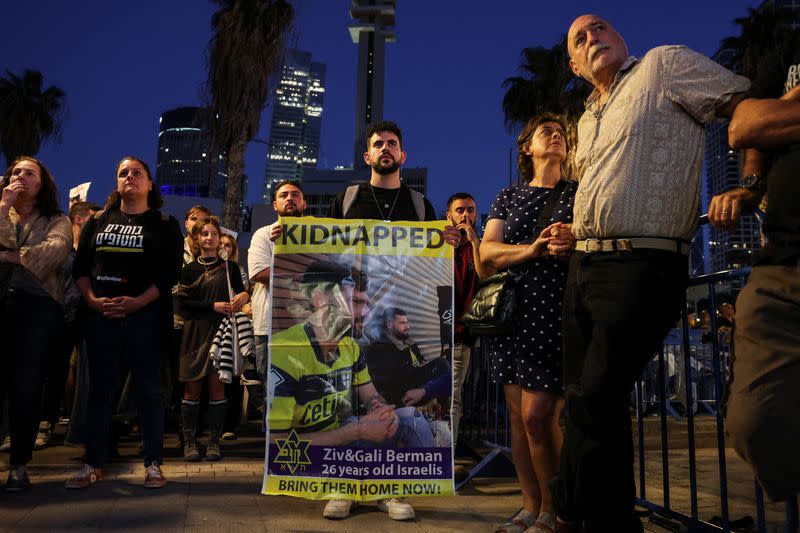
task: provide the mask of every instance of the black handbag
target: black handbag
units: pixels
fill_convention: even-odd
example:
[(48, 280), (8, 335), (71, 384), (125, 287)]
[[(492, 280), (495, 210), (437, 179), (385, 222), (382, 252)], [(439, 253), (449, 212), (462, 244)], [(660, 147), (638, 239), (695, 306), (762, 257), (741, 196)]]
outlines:
[[(461, 319), (472, 335), (496, 336), (510, 333), (517, 325), (517, 317), (516, 284), (527, 274), (527, 268), (523, 271), (511, 268), (479, 280), (477, 289), (471, 300), (468, 308)], [(546, 226), (552, 215), (553, 210), (567, 183), (566, 180), (559, 180), (550, 193), (532, 233), (535, 239)]]
[(479, 280), (477, 289), (468, 307), (461, 320), (467, 327), (472, 335), (485, 335), (489, 336), (506, 334), (513, 330), (516, 324), (516, 312), (517, 308), (516, 295), (516, 283), (522, 278), (523, 274), (514, 270), (506, 270)]

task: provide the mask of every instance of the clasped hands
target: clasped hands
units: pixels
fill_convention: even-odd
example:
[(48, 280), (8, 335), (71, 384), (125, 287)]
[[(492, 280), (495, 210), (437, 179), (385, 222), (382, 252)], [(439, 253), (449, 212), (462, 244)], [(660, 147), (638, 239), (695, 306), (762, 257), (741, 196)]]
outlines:
[(231, 316), (241, 310), (244, 305), (248, 300), (248, 296), (246, 292), (238, 293), (230, 302), (214, 302), (213, 307), (214, 311), (224, 315)]
[(530, 246), (532, 258), (547, 256), (556, 257), (562, 259), (568, 257), (574, 248), (576, 240), (572, 234), (571, 230), (572, 224), (557, 222), (545, 228)]

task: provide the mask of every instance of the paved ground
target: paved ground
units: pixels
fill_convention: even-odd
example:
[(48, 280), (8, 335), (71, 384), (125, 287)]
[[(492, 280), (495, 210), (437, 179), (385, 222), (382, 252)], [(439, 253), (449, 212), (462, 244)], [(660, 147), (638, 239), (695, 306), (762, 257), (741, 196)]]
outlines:
[[(241, 531), (300, 532), (335, 531), (398, 531), (431, 532), (460, 531), (466, 532), (491, 531), (519, 508), (519, 488), (513, 479), (476, 479), (457, 497), (412, 499), (418, 517), (413, 521), (401, 523), (393, 521), (372, 504), (361, 505), (348, 520), (332, 522), (321, 517), (323, 503), (288, 497), (263, 496), (260, 492), (263, 469), (263, 440), (252, 434), (223, 445), (224, 460), (217, 463), (183, 463), (178, 455), (175, 437), (169, 437), (164, 472), (170, 484), (162, 490), (147, 490), (142, 487), (144, 470), (138, 460), (135, 440), (125, 439), (120, 443), (121, 458), (108, 467), (104, 481), (84, 491), (69, 491), (63, 488), (63, 481), (79, 466), (82, 449), (62, 446), (54, 446), (35, 453), (34, 462), (28, 466), (34, 488), (21, 494), (0, 493), (0, 531), (124, 531), (128, 530), (171, 531), (223, 531), (230, 533)], [(0, 463), (7, 461), (7, 455), (1, 454)]]
[[(361, 505), (347, 520), (333, 522), (321, 518), (322, 503), (287, 497), (263, 496), (260, 491), (263, 468), (263, 443), (252, 431), (250, 435), (224, 445), (225, 459), (218, 463), (182, 463), (174, 437), (169, 438), (164, 472), (170, 483), (165, 489), (149, 490), (142, 488), (143, 468), (139, 462), (135, 441), (126, 438), (120, 444), (121, 458), (106, 470), (106, 479), (85, 491), (66, 491), (62, 483), (80, 464), (82, 449), (56, 446), (35, 453), (35, 461), (29, 466), (34, 488), (21, 494), (0, 494), (0, 531), (203, 531), (223, 531), (230, 533), (241, 531), (300, 532), (337, 531), (490, 532), (518, 509), (520, 500), (518, 485), (513, 478), (476, 478), (455, 497), (410, 499), (417, 512), (416, 520), (404, 523), (394, 522), (372, 504)], [(698, 455), (700, 517), (706, 520), (719, 513), (718, 480), (715, 473), (717, 457), (715, 450), (699, 450)], [(729, 453), (728, 462), (731, 514), (735, 519), (748, 514), (755, 518), (752, 494), (752, 480), (745, 465)], [(689, 513), (687, 453), (676, 449), (670, 455), (671, 486), (670, 495), (673, 509)], [(660, 454), (652, 449), (647, 452), (646, 483), (648, 499), (662, 503)], [(769, 506), (768, 511), (769, 531), (776, 531), (783, 520), (783, 506)], [(647, 530), (654, 532), (666, 531), (644, 519)], [(7, 455), (0, 453), (0, 465), (7, 460)]]
[[(722, 517), (722, 509), (719, 453), (716, 447), (716, 420), (712, 417), (700, 417), (695, 420), (697, 499), (697, 512), (700, 519), (710, 523), (715, 517)], [(668, 495), (670, 508), (685, 515), (691, 515), (691, 494), (689, 490), (689, 470), (688, 435), (686, 423), (670, 420), (668, 427)], [(751, 470), (736, 454), (732, 449), (726, 449), (723, 460), (725, 464), (727, 499), (730, 520), (757, 519), (755, 484)], [(663, 478), (660, 428), (660, 419), (651, 417), (645, 424), (645, 498), (662, 506), (666, 503)], [(765, 507), (766, 531), (771, 532), (783, 531), (785, 519), (785, 505), (766, 502)], [(635, 464), (637, 486), (639, 482), (638, 454)], [(746, 528), (738, 531), (751, 531)]]

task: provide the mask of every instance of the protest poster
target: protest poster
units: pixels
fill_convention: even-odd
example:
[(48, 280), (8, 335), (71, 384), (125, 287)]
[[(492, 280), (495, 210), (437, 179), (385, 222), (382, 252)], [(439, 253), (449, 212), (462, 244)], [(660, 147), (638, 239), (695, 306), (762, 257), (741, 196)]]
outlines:
[(407, 496), (446, 496), (454, 494), (452, 436), (449, 423), (452, 391), (452, 366), (453, 248), (444, 242), (443, 231), (446, 222), (394, 222), (283, 217), (281, 235), (276, 242), (271, 273), (267, 437), (263, 493), (288, 495), (312, 499), (347, 499), (364, 501)]
[(76, 202), (83, 202), (87, 201), (88, 191), (90, 187), (92, 182), (84, 182), (70, 189), (68, 195), (69, 202), (68, 203), (70, 207)]

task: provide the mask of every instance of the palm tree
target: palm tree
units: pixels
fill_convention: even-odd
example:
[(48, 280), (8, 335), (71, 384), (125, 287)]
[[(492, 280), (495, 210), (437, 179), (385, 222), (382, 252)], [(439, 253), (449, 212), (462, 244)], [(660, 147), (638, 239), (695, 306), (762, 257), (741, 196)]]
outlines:
[[(748, 16), (734, 19), (734, 23), (741, 27), (740, 35), (722, 40), (720, 50), (730, 50), (734, 52), (723, 61), (725, 66), (751, 79), (757, 76), (760, 61), (767, 57), (782, 57), (786, 54), (793, 52), (788, 47), (791, 41), (790, 34), (800, 22), (800, 17), (795, 9), (787, 8), (776, 8), (772, 2), (765, 2), (757, 8), (748, 8)], [(776, 79), (780, 79), (780, 73), (776, 73)]]
[(565, 115), (569, 119), (576, 119), (583, 111), (583, 103), (590, 92), (591, 87), (583, 80), (574, 75), (568, 65), (567, 36), (563, 35), (558, 43), (549, 49), (541, 46), (525, 48), (522, 52), (522, 64), (519, 68), (525, 75), (506, 78), (502, 85), (507, 91), (503, 99), (503, 109), (506, 125), (511, 132), (517, 130), (532, 117), (543, 112), (553, 112)]
[(212, 140), (216, 151), (225, 154), (228, 176), (223, 216), (224, 226), (234, 229), (241, 228), (244, 159), (246, 143), (254, 138), (258, 129), (261, 112), (269, 95), (270, 79), (280, 65), (294, 18), (294, 10), (286, 0), (211, 0), (221, 8), (212, 17), (213, 36), (210, 42), (208, 62), (208, 87), (215, 118), (211, 123)]
[(25, 69), (21, 77), (6, 70), (6, 77), (0, 77), (0, 143), (8, 166), (20, 155), (35, 155), (39, 151), (42, 141), (51, 137), (60, 140), (60, 131), (64, 108), (64, 91), (57, 87), (51, 86), (43, 90), (43, 74), (37, 70)]
[[(530, 118), (544, 112), (552, 112), (564, 115), (567, 122), (567, 141), (570, 146), (575, 146), (577, 122), (584, 109), (584, 102), (591, 91), (591, 86), (581, 78), (575, 76), (568, 65), (567, 35), (563, 35), (558, 43), (549, 49), (541, 46), (525, 48), (522, 52), (522, 64), (520, 68), (524, 75), (506, 78), (501, 86), (507, 89), (502, 103), (506, 126), (509, 132), (518, 132)], [(574, 151), (570, 150), (570, 170)]]

